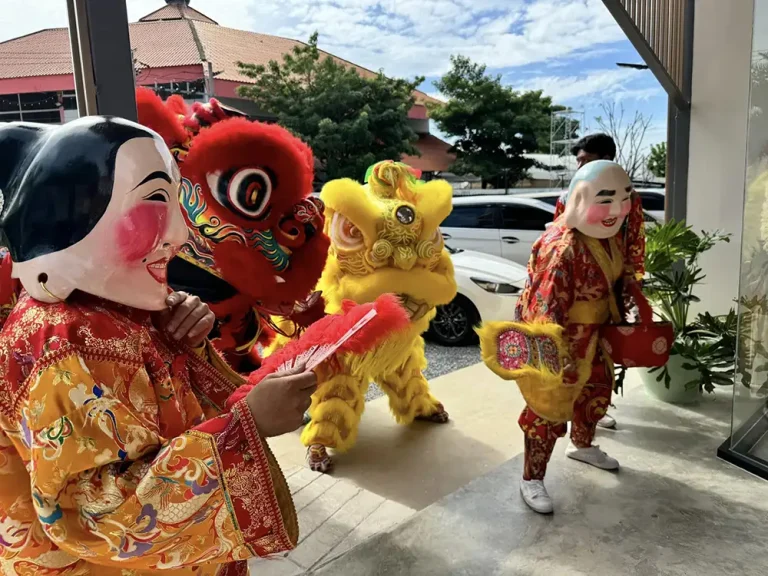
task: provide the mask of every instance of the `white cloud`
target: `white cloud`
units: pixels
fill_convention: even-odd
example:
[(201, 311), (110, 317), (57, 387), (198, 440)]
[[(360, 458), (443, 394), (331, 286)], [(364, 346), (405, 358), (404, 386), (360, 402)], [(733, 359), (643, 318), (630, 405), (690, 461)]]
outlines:
[[(577, 58), (623, 40), (624, 36), (600, 0), (287, 0), (265, 2), (259, 0), (191, 0), (191, 6), (210, 16), (222, 25), (305, 40), (317, 29), (321, 35), (321, 47), (345, 59), (374, 70), (383, 69), (390, 75), (411, 77), (416, 75), (437, 76), (449, 69), (449, 57), (454, 54), (462, 54), (485, 64), (492, 70), (539, 63), (543, 66), (562, 57)], [(3, 0), (3, 9), (0, 13), (0, 41), (48, 27), (67, 26), (65, 0)], [(132, 21), (164, 5), (163, 0), (127, 0), (129, 17)]]
[(520, 84), (515, 84), (515, 89), (528, 90), (543, 90), (545, 94), (551, 96), (555, 102), (566, 103), (583, 99), (589, 96), (600, 95), (601, 100), (626, 100), (630, 99), (641, 100), (646, 100), (661, 93), (661, 87), (645, 87), (638, 88), (630, 85), (636, 81), (647, 77), (650, 73), (646, 71), (619, 68), (613, 69), (594, 70), (582, 75), (574, 76), (542, 76), (529, 79)]
[[(65, 0), (37, 0), (33, 2), (26, 0), (2, 0), (2, 10), (0, 10), (0, 42), (46, 28), (66, 27), (68, 22)], [(208, 15), (222, 25), (236, 28), (267, 32), (265, 29), (257, 29), (253, 14), (250, 8), (255, 2), (251, 0), (191, 0), (191, 6)], [(127, 0), (127, 5), (129, 20), (133, 21), (165, 5), (165, 0)]]

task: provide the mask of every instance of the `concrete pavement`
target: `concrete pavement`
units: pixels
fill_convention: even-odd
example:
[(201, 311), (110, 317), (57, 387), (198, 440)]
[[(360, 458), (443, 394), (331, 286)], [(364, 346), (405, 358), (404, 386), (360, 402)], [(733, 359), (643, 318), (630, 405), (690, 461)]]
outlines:
[(721, 576), (725, 574), (764, 576), (768, 571), (765, 543), (768, 539), (768, 483), (716, 459), (717, 446), (729, 435), (730, 391), (703, 398), (699, 406), (682, 408), (666, 405), (649, 397), (635, 375), (627, 380), (626, 397), (617, 399), (619, 430), (611, 432), (600, 431), (599, 444), (623, 464), (619, 473), (608, 473), (564, 458), (565, 441), (559, 442), (546, 482), (555, 502), (555, 515), (547, 517), (530, 512), (520, 498), (518, 486), (523, 457), (519, 456), (433, 505), (391, 531), (379, 535), (314, 573), (320, 576), (384, 576), (412, 574), (422, 576), (562, 576)]

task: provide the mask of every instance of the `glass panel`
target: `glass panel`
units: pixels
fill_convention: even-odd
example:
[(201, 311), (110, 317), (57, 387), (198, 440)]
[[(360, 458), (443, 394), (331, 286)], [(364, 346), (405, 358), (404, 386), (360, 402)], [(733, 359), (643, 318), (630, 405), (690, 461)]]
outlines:
[(7, 95), (0, 95), (0, 113), (7, 112), (18, 112), (19, 108), (19, 100), (17, 94), (11, 94)]
[(464, 205), (462, 206), (454, 206), (452, 212), (442, 224), (441, 227), (466, 228), (478, 228), (493, 229), (498, 227), (495, 222), (495, 217), (496, 207), (493, 205)]
[(639, 192), (642, 202), (642, 206), (645, 211), (665, 211), (665, 195), (661, 193), (647, 192)]
[(552, 221), (552, 214), (541, 209), (524, 205), (512, 204), (514, 205), (505, 205), (502, 210), (502, 229), (523, 230), (544, 231), (546, 229), (546, 225)]
[(51, 124), (58, 124), (62, 123), (61, 111), (57, 110), (50, 110), (46, 111), (32, 112), (23, 111), (23, 121), (28, 122)]
[(56, 92), (41, 92), (37, 93), (20, 94), (21, 106), (23, 112), (41, 110), (49, 110), (58, 108), (60, 104), (59, 99), (59, 94)]
[(752, 73), (747, 162), (740, 287), (740, 318), (737, 375), (734, 398), (731, 450), (759, 465), (768, 465), (768, 356), (768, 32), (768, 0), (755, 0)]

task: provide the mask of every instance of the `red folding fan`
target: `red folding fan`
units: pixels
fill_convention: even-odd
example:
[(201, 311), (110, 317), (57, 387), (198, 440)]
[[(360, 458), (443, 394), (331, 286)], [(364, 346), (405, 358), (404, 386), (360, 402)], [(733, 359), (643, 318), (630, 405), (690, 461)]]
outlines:
[(239, 388), (227, 401), (227, 406), (230, 407), (246, 396), (250, 390), (269, 374), (284, 372), (302, 363), (309, 370), (342, 354), (350, 353), (361, 354), (368, 352), (393, 334), (408, 328), (409, 318), (396, 296), (389, 294), (385, 294), (376, 299), (373, 303), (358, 305), (350, 301), (343, 301), (341, 313), (326, 316), (309, 326), (298, 339), (292, 340), (279, 350), (265, 359), (260, 368), (249, 375), (247, 384)]

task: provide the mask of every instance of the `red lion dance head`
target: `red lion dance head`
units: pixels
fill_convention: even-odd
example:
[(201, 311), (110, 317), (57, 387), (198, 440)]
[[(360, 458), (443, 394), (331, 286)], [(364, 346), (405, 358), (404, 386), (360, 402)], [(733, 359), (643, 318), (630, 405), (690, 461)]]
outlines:
[[(217, 344), (234, 365), (240, 365), (239, 358), (252, 354), (253, 344), (267, 333), (271, 314), (290, 318), (300, 329), (322, 316), (324, 304), (319, 295), (313, 291), (325, 264), (330, 240), (323, 233), (324, 216), (322, 203), (311, 195), (315, 161), (310, 147), (281, 127), (252, 121), (212, 100), (206, 105), (196, 104), (189, 108), (180, 97), (172, 97), (165, 103), (149, 89), (138, 89), (137, 96), (140, 122), (160, 133), (177, 158), (183, 179), (180, 198), (190, 229), (190, 238), (168, 270), (171, 286), (196, 294), (209, 304), (217, 316), (220, 334)], [(248, 370), (259, 363), (249, 363)]]

